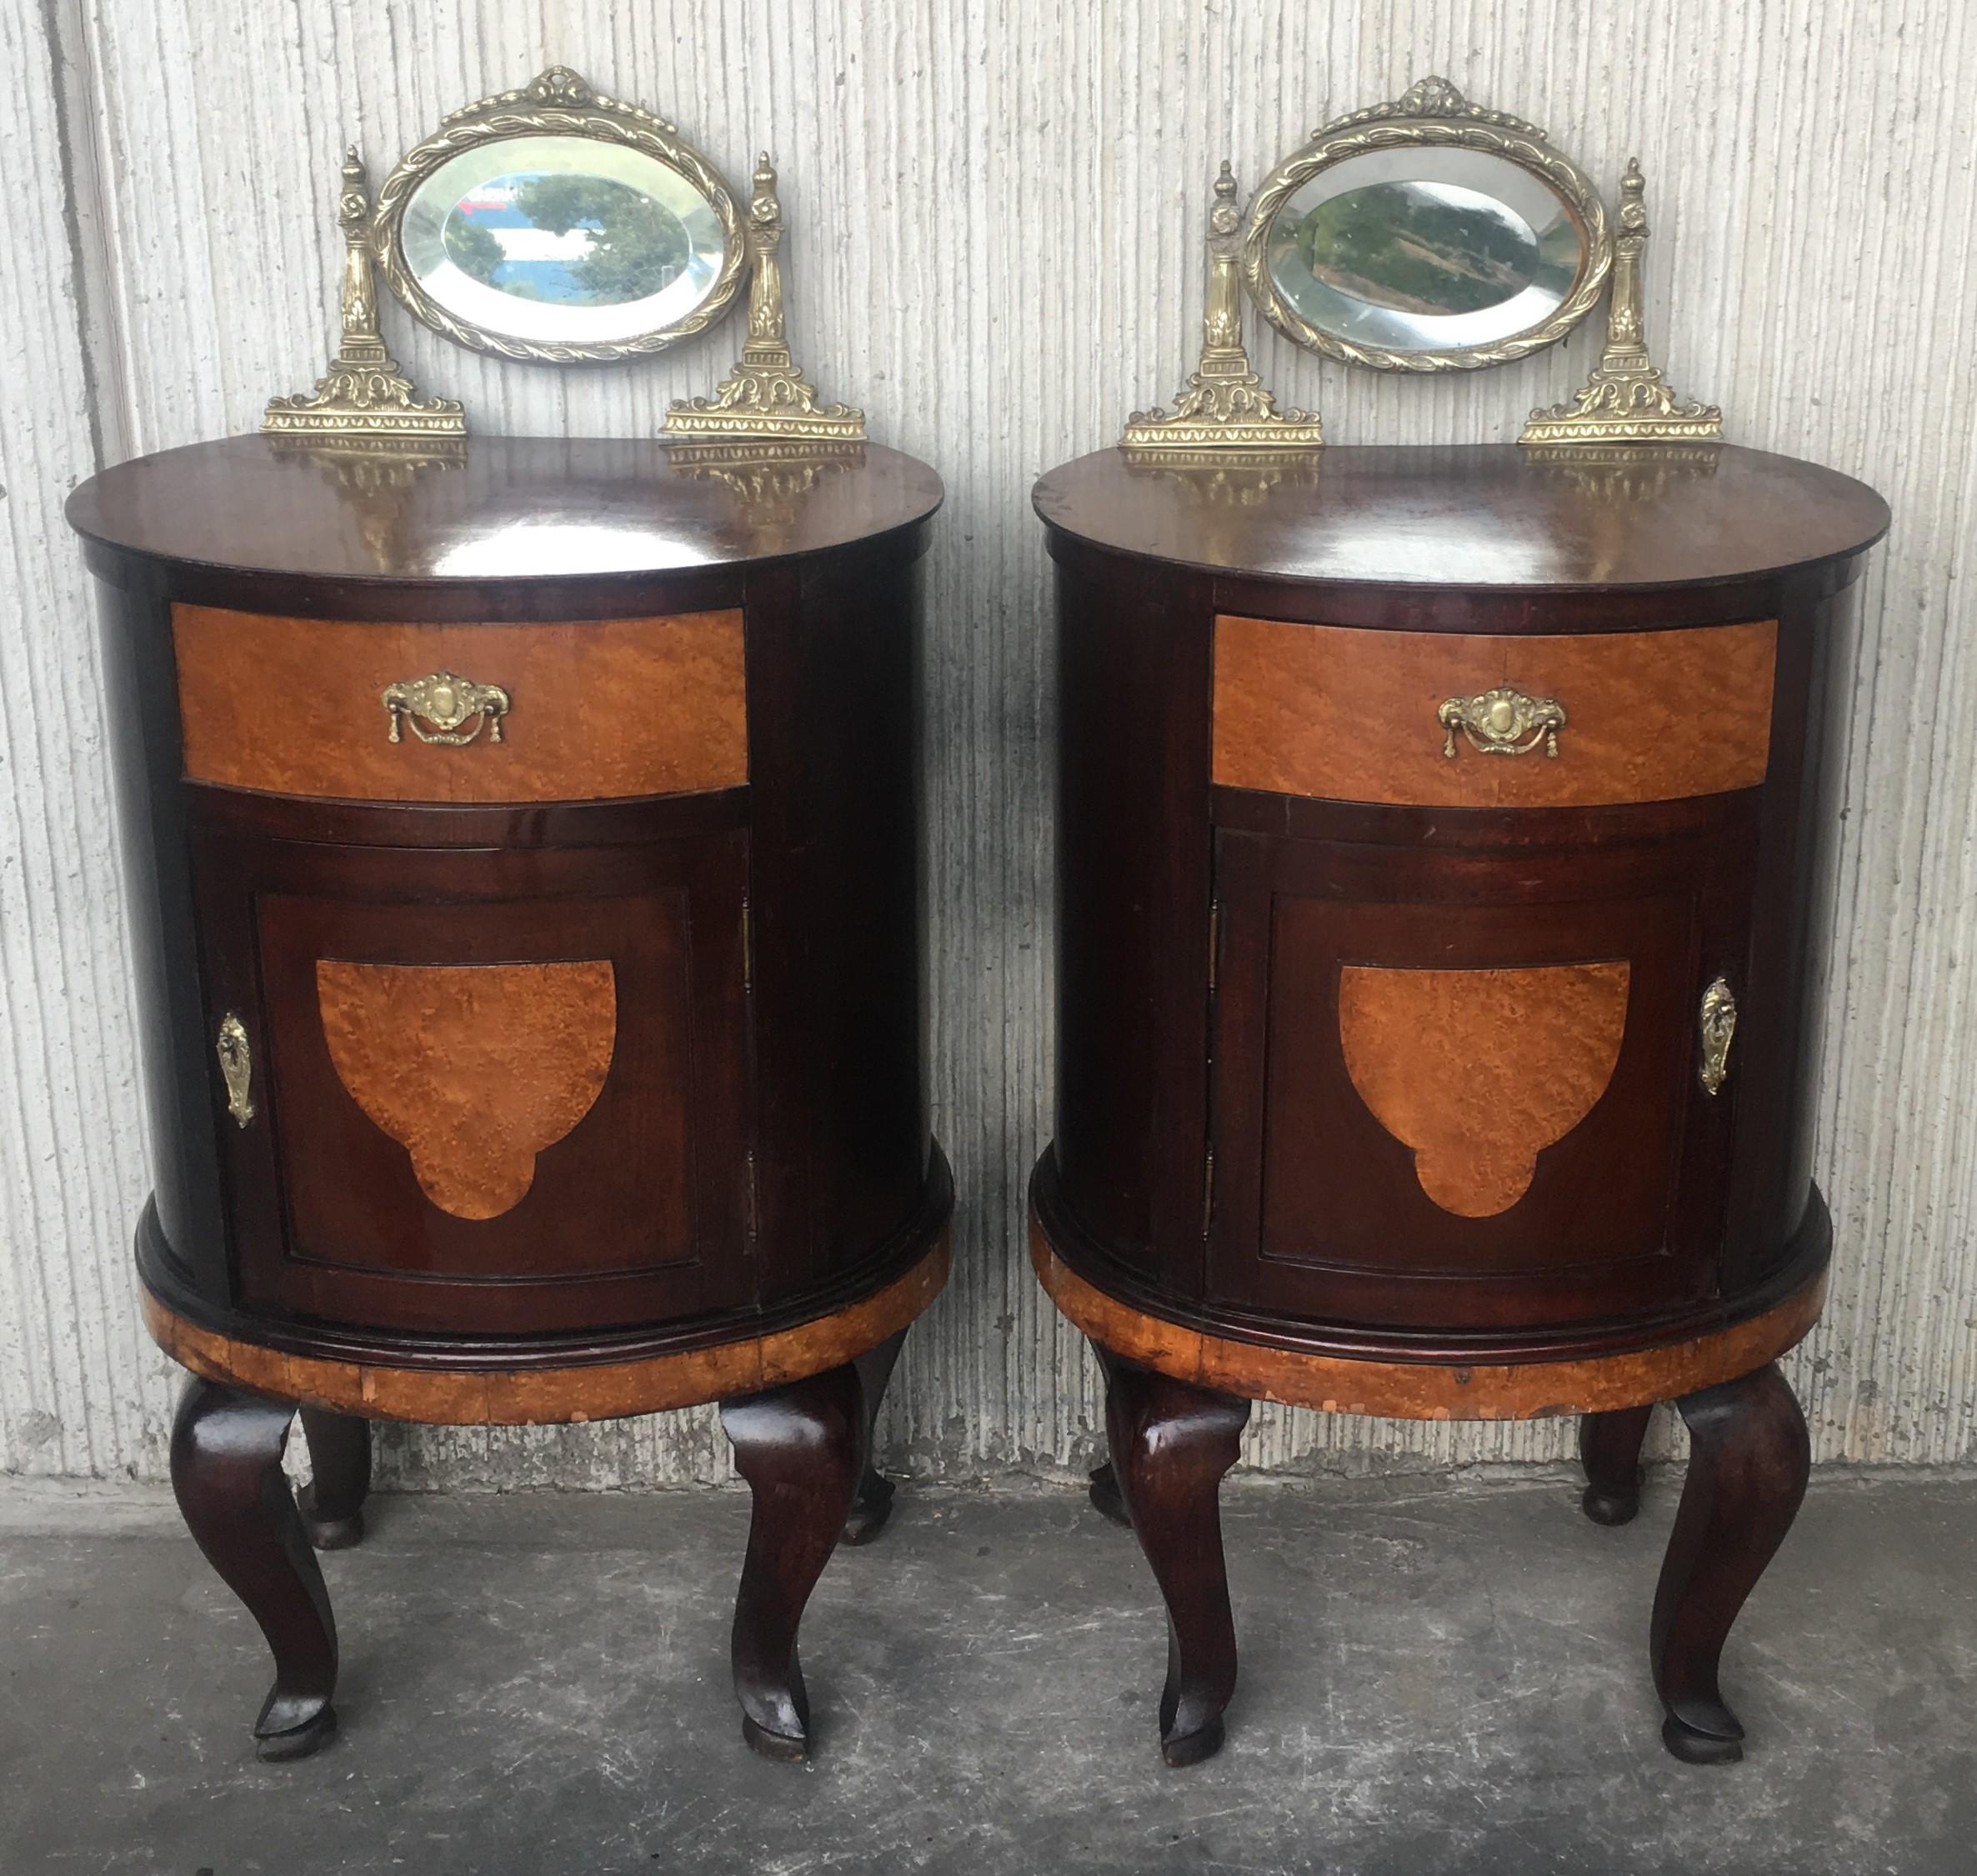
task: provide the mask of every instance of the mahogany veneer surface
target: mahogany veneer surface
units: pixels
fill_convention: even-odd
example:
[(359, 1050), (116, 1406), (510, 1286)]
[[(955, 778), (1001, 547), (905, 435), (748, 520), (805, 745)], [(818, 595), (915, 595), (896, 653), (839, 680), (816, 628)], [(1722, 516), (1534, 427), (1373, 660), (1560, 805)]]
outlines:
[[(724, 789), (748, 779), (743, 630), (740, 612), (548, 624), (392, 624), (273, 617), (183, 604), (173, 610), (187, 776), (197, 780), (294, 795), (380, 800), (501, 803), (640, 796)], [(408, 720), (395, 743), (381, 695), (388, 685), (444, 672), (509, 693), (498, 743), (484, 728), (464, 747), (424, 742)]]
[[(1459, 807), (1577, 806), (1655, 801), (1719, 793), (1761, 783), (1769, 762), (1776, 622), (1582, 637), (1375, 631), (1223, 616), (1214, 629), (1214, 780), (1232, 787), (1364, 802)], [(1561, 703), (1568, 714), (1554, 755), (1478, 752), (1458, 729), (1451, 756), (1437, 708), (1450, 696), (1467, 698), (1500, 686)]]

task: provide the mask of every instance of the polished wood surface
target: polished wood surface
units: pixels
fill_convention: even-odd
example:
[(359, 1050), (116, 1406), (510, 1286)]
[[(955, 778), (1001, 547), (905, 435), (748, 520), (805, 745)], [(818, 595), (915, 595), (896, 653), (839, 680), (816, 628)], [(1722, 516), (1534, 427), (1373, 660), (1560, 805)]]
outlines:
[(1429, 1420), (1521, 1419), (1600, 1413), (1668, 1399), (1751, 1371), (1797, 1344), (1816, 1323), (1826, 1293), (1824, 1272), (1772, 1310), (1724, 1329), (1689, 1339), (1594, 1357), (1513, 1363), (1385, 1360), (1369, 1356), (1326, 1355), (1211, 1333), (1124, 1303), (1089, 1282), (1060, 1256), (1032, 1213), (1030, 1254), (1039, 1279), (1063, 1314), (1094, 1342), (1144, 1366), (1204, 1388), (1327, 1412)]
[(519, 1203), (533, 1183), (538, 1155), (569, 1133), (592, 1109), (611, 1069), (618, 1022), (614, 971), (608, 961), (449, 966), (360, 963), (320, 958), (316, 963), (318, 1006), (328, 1052), (342, 1083), (368, 1118), (407, 1151), (422, 1192), (443, 1211), (468, 1220), (495, 1218)]
[(1775, 1365), (1767, 1365), (1687, 1395), (1678, 1403), (1689, 1434), (1690, 1453), (1681, 1497), (1654, 1598), (1649, 1642), (1655, 1688), (1666, 1709), (1663, 1738), (1672, 1755), (1689, 1763), (1722, 1763), (1742, 1758), (1744, 1728), (1721, 1694), (1719, 1677), (1720, 1657), (1732, 1625), (1795, 1518), (1808, 1482), (1810, 1443), (1800, 1407)]
[[(333, 591), (338, 583), (558, 583), (756, 564), (858, 545), (924, 521), (940, 504), (941, 482), (925, 463), (873, 443), (839, 450), (793, 445), (677, 447), (650, 440), (474, 436), (455, 452), (385, 452), (356, 462), (332, 450), (253, 435), (186, 446), (118, 464), (86, 481), (68, 500), (69, 523), (94, 544), (162, 562), (306, 580)], [(132, 578), (113, 555), (92, 561), (112, 578)]]
[[(738, 1399), (734, 1441), (759, 1495), (737, 1632), (738, 1689), (764, 1744), (790, 1748), (803, 1704), (793, 1637), (807, 1586), (842, 1532), (879, 1528), (891, 1487), (864, 1463), (870, 1412), (903, 1334), (945, 1279), (952, 1178), (930, 1133), (922, 1073), (918, 563), (941, 490), (930, 469), (884, 449), (477, 438), (461, 450), (327, 451), (248, 438), (166, 453), (93, 478), (70, 501), (103, 589), (108, 715), (127, 851), (158, 1189), (136, 1234), (148, 1321), (160, 1343), (198, 1375), (182, 1500), (210, 1556), (266, 1629), (291, 1706), (269, 1749), (308, 1750), (333, 1722), (328, 1612), (279, 1468), (280, 1433), (298, 1407), (323, 1456), (307, 1528), (326, 1543), (353, 1540), (362, 1512), (363, 1419), (549, 1424)], [(468, 743), (392, 741), (383, 689), (441, 673), (508, 691), (511, 708)], [(253, 1058), (253, 1112), (230, 1113), (214, 1043), (231, 1015)]]
[(1539, 1153), (1567, 1135), (1587, 1116), (1612, 1081), (1626, 1023), (1630, 970), (1625, 962), (1556, 965), (1521, 969), (1444, 970), (1346, 965), (1340, 970), (1337, 1003), (1342, 1057), (1355, 1091), (1385, 1129), (1414, 1150), (1416, 1175), (1425, 1194), (1441, 1208), (1465, 1218), (1489, 1217), (1508, 1210), (1530, 1186)]
[(1679, 583), (1741, 580), (1859, 553), (1886, 532), (1889, 513), (1878, 493), (1852, 478), (1811, 463), (1726, 444), (1698, 448), (1539, 452), (1511, 446), (1339, 446), (1264, 465), (1179, 463), (1110, 448), (1051, 470), (1034, 487), (1034, 508), (1054, 533), (1124, 554), (1264, 580), (1465, 589), (1658, 588)]
[(339, 1666), (338, 1636), (327, 1589), (282, 1466), (294, 1407), (194, 1373), (185, 1379), (171, 1435), (170, 1469), (174, 1495), (188, 1528), (210, 1563), (255, 1618), (273, 1655), (276, 1678), (253, 1726), (258, 1757), (276, 1762), (299, 1758), (317, 1751), (336, 1729), (337, 1716), (332, 1701)]
[(195, 1373), (283, 1400), (348, 1414), (432, 1424), (528, 1425), (588, 1422), (697, 1405), (788, 1381), (853, 1360), (905, 1328), (927, 1308), (945, 1283), (950, 1262), (945, 1228), (906, 1273), (873, 1295), (810, 1322), (762, 1334), (737, 1334), (710, 1345), (637, 1359), (532, 1365), (402, 1368), (293, 1353), (212, 1330), (178, 1313), (146, 1288), (140, 1297), (147, 1328), (165, 1353)]
[(798, 1656), (798, 1628), (809, 1596), (840, 1541), (867, 1459), (869, 1423), (861, 1378), (856, 1366), (848, 1363), (723, 1403), (720, 1413), (738, 1470), (751, 1488), (752, 1517), (731, 1634), (731, 1672), (747, 1742), (765, 1758), (791, 1762), (808, 1757), (811, 1734), (810, 1706)]
[[(744, 646), (739, 612), (548, 624), (394, 625), (263, 616), (205, 607), (177, 606), (173, 612), (187, 773), (192, 779), (293, 795), (371, 800), (478, 803), (577, 800), (706, 791), (741, 786), (748, 778)], [(485, 729), (463, 747), (426, 743), (408, 722), (395, 743), (381, 694), (389, 684), (446, 673), (504, 689), (513, 699), (497, 740)]]
[[(1112, 1482), (1229, 1402), (1263, 1397), (1333, 1410), (1436, 1418), (1586, 1414), (1589, 1512), (1623, 1512), (1647, 1405), (1742, 1385), (1817, 1319), (1832, 1231), (1810, 1173), (1818, 889), (1833, 803), (1820, 763), (1848, 593), (1888, 513), (1872, 490), (1815, 466), (1714, 445), (1695, 449), (1339, 448), (1250, 462), (1100, 452), (1038, 483), (1059, 591), (1059, 1115), (1032, 1183), (1034, 1254), (1043, 1283), (1113, 1373), (1161, 1380), (1163, 1405), (1114, 1417)], [(1693, 1570), (1670, 1551), (1682, 1619), (1704, 1638), (1676, 1649), (1695, 1684), (1781, 1523), (1779, 1493), (1743, 1479), (1767, 1437), (1731, 1437)], [(1234, 1641), (1214, 1610), (1222, 1561), (1199, 1483), (1133, 1519), (1149, 1560), (1187, 1559), (1167, 1598), (1176, 1654), (1194, 1629), (1204, 1717), (1228, 1698)], [(1502, 686), (1563, 706), (1555, 754), (1479, 751), (1439, 708)], [(1739, 1008), (1726, 1078), (1713, 1088), (1699, 1074), (1702, 998), (1721, 978)], [(1722, 1744), (1694, 1714), (1669, 1749), (1704, 1757)], [(1219, 1737), (1206, 1717), (1174, 1748), (1198, 1757)]]
[[(1716, 793), (1761, 784), (1768, 767), (1777, 629), (1775, 622), (1580, 637), (1375, 631), (1224, 616), (1214, 624), (1214, 781), (1225, 786), (1353, 801), (1468, 808), (1572, 807), (1651, 802)], [(1473, 697), (1504, 685), (1565, 708), (1555, 756), (1477, 752), (1459, 730), (1451, 738), (1436, 714), (1445, 698)]]

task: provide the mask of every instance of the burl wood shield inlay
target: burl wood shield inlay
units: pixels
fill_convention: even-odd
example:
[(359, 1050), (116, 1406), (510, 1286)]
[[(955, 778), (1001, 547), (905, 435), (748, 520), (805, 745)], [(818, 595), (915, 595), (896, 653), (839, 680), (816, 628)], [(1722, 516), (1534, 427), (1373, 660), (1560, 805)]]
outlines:
[(537, 1154), (568, 1134), (594, 1104), (613, 1058), (617, 1024), (613, 968), (603, 961), (470, 966), (388, 966), (324, 959), (316, 968), (324, 1034), (338, 1076), (367, 1117), (408, 1151), (420, 1187), (439, 1209), (468, 1220), (495, 1218), (518, 1203), (533, 1183)]
[[(1636, 633), (1524, 636), (1380, 631), (1221, 616), (1215, 621), (1213, 778), (1224, 786), (1346, 801), (1449, 807), (1593, 806), (1679, 798), (1759, 786), (1768, 771), (1777, 628), (1774, 621)], [(1507, 685), (1531, 698), (1556, 700), (1567, 713), (1555, 756), (1478, 752), (1459, 733), (1452, 758), (1437, 712), (1443, 702)]]
[(1629, 968), (1624, 961), (1511, 969), (1432, 970), (1347, 966), (1341, 972), (1338, 1007), (1346, 1068), (1359, 1096), (1387, 1130), (1414, 1150), (1419, 1183), (1435, 1204), (1461, 1217), (1488, 1217), (1509, 1209), (1530, 1186), (1538, 1153), (1583, 1121), (1607, 1088), (1618, 1061), (1628, 1008)]
[[(748, 780), (743, 618), (738, 610), (558, 624), (405, 624), (280, 618), (180, 604), (173, 608), (186, 774), (193, 780), (286, 794), (347, 799), (474, 803), (630, 798), (739, 787)], [(509, 693), (498, 743), (483, 732), (463, 747), (423, 742), (408, 725), (394, 743), (383, 691), (443, 672)]]

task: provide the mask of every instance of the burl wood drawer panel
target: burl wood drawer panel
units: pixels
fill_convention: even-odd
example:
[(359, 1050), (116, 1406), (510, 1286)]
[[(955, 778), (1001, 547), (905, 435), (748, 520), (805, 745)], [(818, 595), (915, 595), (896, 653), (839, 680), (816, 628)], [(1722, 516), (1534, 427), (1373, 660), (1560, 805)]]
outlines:
[[(1518, 636), (1391, 632), (1222, 616), (1216, 620), (1214, 685), (1214, 779), (1223, 786), (1362, 803), (1446, 807), (1568, 807), (1653, 802), (1730, 791), (1761, 784), (1768, 765), (1776, 638), (1776, 622), (1586, 636)], [(1501, 689), (1562, 710), (1562, 726), (1540, 718), (1519, 733), (1508, 699), (1499, 704), (1500, 724), (1527, 753), (1479, 747), (1464, 726), (1444, 722), (1442, 706)]]
[[(173, 612), (187, 776), (196, 780), (283, 794), (379, 801), (492, 803), (627, 798), (727, 788), (748, 779), (743, 622), (739, 610), (571, 623), (482, 624), (366, 623), (275, 617), (180, 604)], [(396, 739), (385, 691), (448, 674), (468, 685), (498, 688), (508, 706), (492, 718), (478, 712), (448, 728), (445, 705), (468, 700), (411, 693), (439, 716), (400, 711)]]

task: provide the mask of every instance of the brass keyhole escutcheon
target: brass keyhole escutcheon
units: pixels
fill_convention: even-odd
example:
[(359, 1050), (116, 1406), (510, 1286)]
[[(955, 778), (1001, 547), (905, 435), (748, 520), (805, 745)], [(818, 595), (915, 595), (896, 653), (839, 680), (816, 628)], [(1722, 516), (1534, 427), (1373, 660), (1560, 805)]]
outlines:
[(1728, 1060), (1738, 1018), (1737, 1002), (1725, 978), (1719, 977), (1704, 990), (1699, 1012), (1700, 1051), (1699, 1077), (1705, 1091), (1713, 1097), (1720, 1091), (1727, 1075)]
[(227, 1094), (228, 1111), (238, 1127), (244, 1128), (256, 1118), (257, 1111), (251, 1095), (253, 1065), (251, 1048), (244, 1026), (236, 1013), (228, 1011), (223, 1018), (218, 1028), (215, 1048)]

